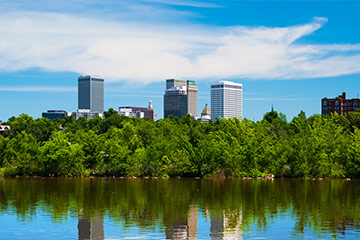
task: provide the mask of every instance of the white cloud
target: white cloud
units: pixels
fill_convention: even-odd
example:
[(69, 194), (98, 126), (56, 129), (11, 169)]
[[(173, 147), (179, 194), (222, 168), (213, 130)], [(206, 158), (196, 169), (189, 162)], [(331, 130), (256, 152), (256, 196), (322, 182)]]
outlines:
[(35, 86), (37, 87), (29, 86), (7, 86), (5, 87), (0, 87), (0, 92), (77, 92), (77, 88), (75, 87), (67, 87), (55, 86), (51, 87), (47, 86)]
[(143, 2), (148, 2), (165, 4), (169, 5), (182, 6), (194, 7), (207, 8), (219, 7), (218, 5), (211, 3), (197, 1), (193, 1), (173, 0), (143, 0)]
[(107, 82), (126, 81), (145, 83), (160, 81), (173, 77), (177, 78), (206, 79), (235, 78), (266, 79), (295, 79), (338, 76), (360, 72), (360, 44), (335, 44), (331, 45), (300, 44), (297, 40), (321, 28), (327, 19), (316, 18), (308, 24), (279, 28), (234, 26), (230, 27), (216, 27), (193, 25), (182, 26), (173, 24), (140, 23), (111, 20), (101, 20), (68, 14), (32, 12), (21, 12), (3, 13), (0, 17), (0, 71), (17, 71), (35, 67), (51, 71), (69, 71), (104, 76)]

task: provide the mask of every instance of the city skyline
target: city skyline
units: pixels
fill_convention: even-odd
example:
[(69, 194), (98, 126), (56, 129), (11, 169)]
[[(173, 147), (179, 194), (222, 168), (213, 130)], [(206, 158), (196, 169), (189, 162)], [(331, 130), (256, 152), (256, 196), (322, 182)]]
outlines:
[(142, 106), (151, 98), (159, 118), (163, 117), (162, 99), (165, 79), (172, 78), (196, 80), (198, 88), (198, 114), (206, 103), (210, 104), (210, 82), (223, 80), (241, 82), (245, 86), (243, 117), (253, 120), (261, 120), (264, 113), (270, 110), (273, 104), (276, 111), (285, 113), (289, 121), (302, 110), (308, 115), (321, 114), (321, 98), (337, 96), (345, 91), (350, 98), (356, 98), (360, 91), (357, 87), (360, 76), (360, 33), (355, 31), (360, 23), (358, 12), (360, 2), (354, 1), (341, 2), (337, 1), (266, 1), (258, 2), (236, 1), (167, 1), (163, 0), (109, 1), (105, 3), (98, 1), (68, 1), (61, 4), (42, 0), (30, 5), (22, 1), (2, 1), (4, 13), (0, 18), (3, 26), (0, 30), (3, 43), (0, 47), (0, 103), (3, 110), (0, 114), (0, 121), (6, 121), (10, 117), (24, 113), (41, 118), (41, 113), (49, 109), (77, 110), (77, 91), (75, 78), (81, 74), (102, 75), (107, 81), (105, 85), (105, 110), (111, 107), (115, 109), (119, 106)]

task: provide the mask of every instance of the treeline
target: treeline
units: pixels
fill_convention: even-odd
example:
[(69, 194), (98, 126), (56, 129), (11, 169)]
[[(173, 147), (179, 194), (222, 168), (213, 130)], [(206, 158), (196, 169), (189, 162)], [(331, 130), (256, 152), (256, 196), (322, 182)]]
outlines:
[(306, 118), (304, 111), (288, 123), (284, 114), (272, 111), (265, 114), (263, 120), (255, 122), (249, 120), (225, 119), (203, 123), (186, 116), (181, 119), (171, 117), (154, 122), (148, 119), (135, 119), (121, 116), (111, 109), (106, 112), (104, 120), (98, 117), (90, 120), (83, 118), (76, 120), (72, 117), (52, 121), (44, 118), (34, 119), (26, 114), (10, 118), (7, 123), (11, 128), (4, 137), (0, 136), (0, 175), (11, 176), (112, 176), (202, 177), (213, 176), (255, 177), (271, 175), (278, 177), (302, 177), (360, 178), (360, 112), (354, 112), (343, 116), (336, 114), (329, 116), (316, 115)]

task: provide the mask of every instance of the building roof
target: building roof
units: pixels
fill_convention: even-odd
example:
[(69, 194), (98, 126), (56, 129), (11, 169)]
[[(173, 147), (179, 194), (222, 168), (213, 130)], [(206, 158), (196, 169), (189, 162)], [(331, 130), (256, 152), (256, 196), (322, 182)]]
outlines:
[(132, 109), (132, 111), (141, 111), (145, 112), (149, 111), (153, 111), (153, 109), (151, 109), (140, 107), (136, 107), (126, 106), (124, 107), (119, 107), (119, 109)]
[(201, 116), (209, 115), (210, 117), (211, 112), (209, 106), (208, 108), (208, 104), (207, 103), (202, 111)]
[(0, 125), (0, 132), (6, 131), (10, 130), (10, 126), (6, 125)]
[(214, 82), (210, 84), (213, 85), (226, 85), (224, 84), (228, 85), (241, 86), (243, 85), (240, 83), (238, 83), (230, 81), (217, 81), (219, 82)]

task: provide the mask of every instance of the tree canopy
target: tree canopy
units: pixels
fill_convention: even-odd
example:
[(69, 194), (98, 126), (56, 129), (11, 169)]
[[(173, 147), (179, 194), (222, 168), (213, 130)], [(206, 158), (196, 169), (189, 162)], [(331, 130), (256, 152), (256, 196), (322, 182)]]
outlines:
[(7, 124), (11, 125), (11, 130), (0, 137), (0, 175), (13, 176), (30, 176), (34, 175), (47, 176), (117, 176), (196, 177), (219, 176), (254, 177), (272, 175), (279, 177), (327, 177), (340, 178), (347, 177), (360, 178), (360, 112), (353, 112), (343, 116), (336, 114), (324, 116), (314, 115), (307, 118), (304, 111), (287, 123), (286, 116), (273, 110), (265, 114), (263, 120), (257, 122), (238, 119), (220, 119), (203, 123), (188, 116), (181, 118), (171, 117), (154, 122), (149, 119), (138, 119), (121, 116), (111, 109), (102, 118), (98, 117), (90, 120), (83, 118), (76, 120), (72, 117), (50, 120), (45, 118), (35, 119), (25, 114), (10, 118)]

